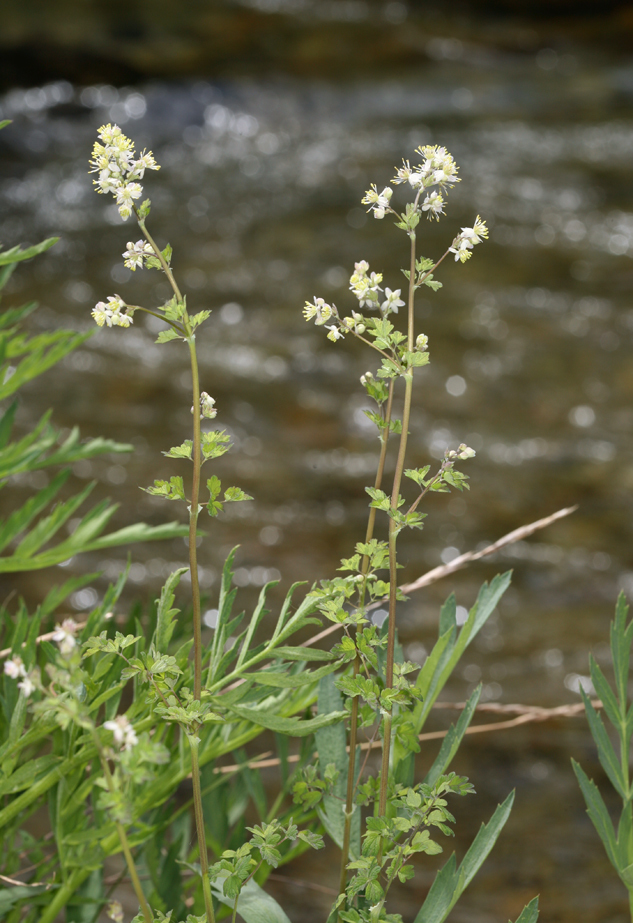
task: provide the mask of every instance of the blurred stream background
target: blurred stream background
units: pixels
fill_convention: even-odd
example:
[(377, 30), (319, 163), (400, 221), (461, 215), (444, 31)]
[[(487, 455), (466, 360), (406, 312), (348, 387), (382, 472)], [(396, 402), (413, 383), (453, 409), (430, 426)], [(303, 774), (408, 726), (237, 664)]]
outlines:
[[(368, 501), (363, 487), (373, 481), (378, 446), (358, 376), (377, 364), (353, 342), (331, 343), (301, 316), (303, 302), (319, 294), (348, 314), (354, 303), (347, 287), (354, 261), (366, 259), (392, 289), (404, 285), (405, 235), (367, 216), (359, 201), (372, 181), (381, 189), (420, 143), (444, 144), (459, 163), (462, 182), (450, 195), (446, 218), (420, 228), (420, 251), (439, 257), (460, 227), (483, 215), (492, 235), (465, 266), (446, 261), (438, 275), (445, 287), (418, 298), (419, 326), (430, 338), (431, 365), (417, 376), (409, 465), (440, 460), (446, 447), (465, 441), (478, 451), (467, 467), (471, 493), (429, 498), (426, 530), (401, 539), (404, 581), (564, 506), (579, 504), (578, 512), (497, 557), (412, 595), (401, 611), (399, 629), (407, 658), (422, 663), (435, 638), (439, 605), (453, 589), (460, 607), (472, 606), (481, 581), (512, 567), (513, 585), (458, 670), (443, 698), (461, 702), (481, 680), (484, 700), (549, 706), (579, 701), (578, 684), (587, 681), (589, 651), (608, 667), (608, 626), (620, 588), (633, 597), (633, 299), (633, 4), (499, 1), (437, 5), (376, 0), (190, 0), (188, 4), (4, 0), (0, 38), (0, 117), (14, 120), (0, 135), (0, 240), (4, 248), (60, 234), (52, 252), (16, 270), (5, 303), (38, 299), (33, 329), (90, 328), (93, 304), (116, 292), (129, 302), (156, 306), (170, 295), (157, 273), (126, 271), (120, 254), (139, 231), (121, 221), (111, 199), (93, 193), (88, 161), (98, 126), (114, 121), (163, 166), (145, 177), (154, 237), (174, 247), (174, 268), (193, 310), (214, 309), (199, 338), (202, 386), (217, 399), (217, 423), (231, 431), (235, 448), (215, 470), (255, 496), (209, 524), (200, 552), (208, 611), (214, 608), (222, 559), (238, 543), (236, 579), (247, 607), (269, 579), (313, 581), (330, 575), (364, 533)], [(626, 896), (585, 813), (568, 758), (575, 756), (600, 785), (605, 782), (583, 717), (469, 738), (453, 766), (473, 780), (479, 796), (456, 804), (458, 855), (511, 787), (518, 789), (514, 812), (494, 852), (450, 918), (453, 923), (505, 921), (540, 892), (543, 923), (619, 923), (629, 918)], [(109, 495), (121, 504), (113, 525), (172, 520), (175, 508), (138, 491), (154, 479), (183, 471), (159, 453), (186, 438), (190, 424), (188, 353), (177, 344), (154, 345), (158, 328), (138, 317), (132, 330), (104, 329), (24, 393), (18, 424), (28, 428), (51, 406), (55, 424), (134, 444), (135, 453), (76, 464), (74, 486), (96, 478), (93, 500)], [(126, 564), (126, 548), (106, 559), (84, 556), (58, 569), (2, 579), (2, 593), (18, 590), (32, 606), (68, 573), (101, 569), (103, 576), (71, 599), (77, 614), (89, 609)], [(166, 574), (186, 562), (187, 548), (181, 540), (134, 548), (126, 601), (155, 597)], [(271, 883), (296, 923), (321, 920), (329, 898), (286, 882)], [(428, 861), (399, 893), (397, 910), (412, 920), (433, 878)], [(301, 859), (283, 873), (335, 886), (337, 871), (329, 855)], [(3, 514), (45, 480), (40, 472), (0, 496)], [(435, 744), (419, 756), (421, 768), (434, 760)], [(432, 726), (447, 726), (444, 711)]]

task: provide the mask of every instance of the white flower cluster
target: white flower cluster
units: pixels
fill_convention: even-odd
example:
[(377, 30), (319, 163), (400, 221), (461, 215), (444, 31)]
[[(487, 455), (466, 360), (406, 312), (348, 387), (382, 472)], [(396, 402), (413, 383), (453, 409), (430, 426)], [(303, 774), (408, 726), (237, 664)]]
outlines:
[(143, 240), (139, 240), (135, 243), (131, 242), (127, 243), (127, 249), (123, 254), (125, 267), (134, 271), (138, 268), (144, 268), (144, 261), (149, 257), (156, 257), (152, 245)]
[[(200, 419), (206, 418), (207, 419), (214, 419), (217, 415), (217, 408), (214, 407), (215, 403), (215, 399), (211, 397), (208, 393), (203, 391), (200, 395)], [(191, 412), (193, 415), (194, 409), (192, 405)]]
[(151, 152), (143, 152), (138, 159), (134, 159), (134, 143), (121, 130), (117, 125), (106, 124), (99, 129), (98, 136), (102, 143), (95, 142), (90, 163), (91, 172), (99, 174), (94, 182), (98, 192), (102, 194), (112, 193), (115, 197), (121, 217), (125, 220), (131, 215), (135, 200), (139, 199), (142, 193), (142, 187), (138, 181), (143, 178), (146, 169), (156, 170), (160, 169)]
[(447, 460), (458, 460), (456, 459), (465, 460), (476, 456), (475, 450), (462, 443), (456, 450), (451, 450), (447, 451), (445, 456)]
[(62, 625), (58, 625), (52, 635), (52, 638), (59, 646), (61, 654), (65, 657), (69, 657), (77, 645), (75, 635), (79, 627), (72, 617), (63, 620)]
[(374, 218), (379, 219), (383, 219), (387, 210), (393, 211), (390, 208), (390, 200), (394, 191), (389, 187), (385, 187), (380, 194), (375, 184), (371, 184), (371, 188), (366, 193), (361, 202), (370, 206), (369, 211), (373, 211)]
[(368, 275), (369, 265), (365, 259), (354, 264), (355, 271), (350, 278), (350, 283), (349, 287), (358, 300), (360, 307), (366, 306), (370, 308), (377, 309), (380, 303), (379, 293), (383, 289), (379, 286), (382, 281), (382, 274), (373, 272)]
[(324, 325), (333, 315), (333, 310), (331, 306), (325, 302), (323, 298), (315, 298), (313, 304), (307, 301), (303, 310), (304, 318), (308, 321), (315, 317), (315, 325)]
[(477, 217), (474, 226), (469, 228), (467, 227), (462, 228), (461, 233), (455, 238), (449, 251), (455, 254), (455, 261), (466, 262), (471, 256), (473, 247), (484, 239), (488, 238), (489, 232), (485, 223), (478, 215)]
[(121, 310), (128, 307), (118, 294), (113, 296), (108, 296), (108, 302), (98, 302), (92, 312), (92, 316), (98, 326), (102, 327), (105, 324), (109, 327), (115, 326), (128, 327), (133, 323), (132, 315)]
[(113, 732), (115, 742), (124, 750), (130, 750), (138, 743), (138, 739), (132, 725), (125, 715), (118, 715), (115, 719), (104, 722), (103, 727)]
[(4, 663), (4, 673), (11, 678), (20, 680), (17, 685), (20, 690), (24, 693), (25, 697), (30, 696), (36, 687), (31, 677), (27, 672), (23, 662), (19, 655), (15, 655)]
[(415, 151), (425, 160), (415, 167), (411, 167), (409, 161), (403, 161), (402, 167), (398, 169), (393, 181), (396, 185), (407, 181), (415, 189), (429, 188), (435, 185), (442, 186), (451, 186), (460, 181), (457, 175), (458, 169), (452, 156), (445, 148), (437, 145), (426, 145), (418, 147)]

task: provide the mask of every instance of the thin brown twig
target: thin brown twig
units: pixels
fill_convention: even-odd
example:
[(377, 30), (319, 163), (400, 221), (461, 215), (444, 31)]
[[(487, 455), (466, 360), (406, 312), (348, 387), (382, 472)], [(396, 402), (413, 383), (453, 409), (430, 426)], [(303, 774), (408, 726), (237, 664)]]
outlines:
[[(448, 564), (439, 566), (435, 568), (408, 584), (401, 585), (400, 590), (406, 594), (429, 585), (449, 575), (470, 563), (492, 554), (504, 547), (527, 537), (537, 531), (574, 512), (579, 507), (564, 508), (546, 517), (532, 523), (520, 527), (507, 534), (479, 551), (470, 551), (459, 556)], [(303, 643), (302, 646), (311, 646), (341, 628), (340, 624), (333, 624)], [(386, 599), (374, 602), (365, 608), (368, 611), (384, 604)]]
[(273, 873), (268, 876), (268, 879), (288, 883), (336, 897), (338, 896), (338, 891), (323, 885), (301, 879), (298, 879), (276, 873)]
[[(519, 726), (526, 723), (541, 722), (555, 718), (580, 716), (584, 711), (583, 703), (564, 705), (548, 708), (518, 704), (502, 705), (494, 703), (478, 705), (475, 711), (515, 714), (514, 719), (486, 724), (470, 726), (466, 729), (466, 735), (503, 730)], [(252, 761), (244, 764), (216, 767), (216, 771), (223, 774), (237, 771), (245, 766), (252, 769), (274, 768), (280, 764), (279, 758), (267, 758)], [(418, 735), (419, 741), (442, 739), (448, 735), (448, 729), (439, 731), (425, 732)], [(381, 741), (373, 740), (359, 745), (361, 752), (381, 747)], [(463, 709), (466, 703), (435, 703), (435, 708)], [(301, 757), (297, 754), (287, 756), (287, 762), (298, 762)], [(597, 709), (602, 707), (602, 701), (595, 699), (591, 704)]]
[[(571, 514), (576, 510), (577, 506), (562, 509), (549, 516), (516, 529), (479, 551), (471, 551), (459, 556), (448, 564), (437, 567), (408, 584), (403, 585), (399, 588), (405, 593), (409, 593), (417, 589), (427, 586), (460, 569), (469, 563), (494, 553), (507, 545), (521, 540), (556, 521)], [(302, 646), (311, 646), (341, 627), (337, 624), (333, 624), (303, 643)], [(36, 638), (36, 643), (52, 639), (54, 632), (48, 632)], [(12, 652), (11, 648), (0, 650), (0, 659), (8, 657)], [(383, 604), (383, 600), (369, 605), (367, 610)], [(78, 629), (84, 628), (87, 622), (81, 622), (77, 624)]]

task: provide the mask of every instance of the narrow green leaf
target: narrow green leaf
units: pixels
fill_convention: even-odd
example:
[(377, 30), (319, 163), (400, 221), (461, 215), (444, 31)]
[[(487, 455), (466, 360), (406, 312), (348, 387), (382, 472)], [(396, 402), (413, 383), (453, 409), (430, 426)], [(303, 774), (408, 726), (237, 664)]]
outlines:
[(587, 806), (587, 812), (602, 842), (608, 857), (614, 868), (619, 869), (616, 837), (612, 822), (607, 809), (597, 787), (593, 781), (589, 779), (580, 765), (572, 759), (572, 765)]
[[(4, 252), (0, 252), (0, 266), (30, 259), (46, 251), (59, 241), (59, 237), (49, 238), (38, 244), (23, 250), (18, 246)], [(0, 124), (0, 128), (10, 123), (7, 119)]]
[(347, 715), (346, 711), (336, 712), (325, 715), (321, 715), (311, 719), (301, 719), (294, 717), (284, 717), (275, 715), (265, 711), (241, 705), (234, 705), (230, 707), (230, 711), (235, 713), (239, 718), (276, 732), (301, 737), (312, 734), (319, 729), (343, 720)]
[(30, 524), (49, 504), (59, 491), (68, 478), (70, 471), (65, 470), (58, 473), (48, 486), (29, 498), (20, 508), (12, 513), (4, 522), (0, 522), (0, 551), (4, 550), (17, 536), (27, 528)]
[(181, 610), (172, 607), (175, 599), (175, 590), (184, 574), (189, 570), (186, 566), (178, 569), (170, 574), (162, 588), (160, 597), (157, 601), (157, 621), (152, 641), (157, 651), (161, 653), (167, 653), (172, 636), (176, 626), (176, 617)]
[(447, 771), (460, 745), (464, 735), (472, 719), (482, 691), (482, 684), (480, 683), (470, 696), (460, 716), (456, 725), (451, 725), (443, 741), (437, 757), (424, 780), (425, 784), (433, 785), (439, 776)]
[(467, 887), (495, 844), (510, 814), (515, 795), (513, 790), (503, 803), (496, 808), (488, 824), (482, 824), (478, 833), (466, 854), (460, 866), (460, 876), (461, 892)]
[[(601, 669), (594, 659), (593, 655), (590, 655), (590, 672), (592, 682), (598, 696), (602, 702), (606, 713), (613, 726), (619, 731), (621, 727), (621, 723), (620, 708), (617, 700)], [(623, 705), (626, 709), (626, 698)]]
[(601, 718), (594, 708), (582, 686), (580, 692), (582, 696), (591, 733), (597, 746), (599, 759), (613, 786), (623, 799), (628, 800), (630, 796), (626, 779), (623, 774), (622, 767), (616, 755)]
[(266, 596), (270, 588), (275, 585), (277, 581), (272, 581), (264, 585), (261, 590), (259, 595), (257, 604), (251, 618), (239, 656), (235, 668), (237, 671), (244, 663), (255, 633), (264, 616), (268, 614), (268, 610), (265, 609)]
[(539, 900), (538, 896), (531, 900), (529, 904), (525, 906), (520, 915), (514, 923), (537, 923), (539, 912), (538, 904)]
[(626, 629), (626, 620), (629, 608), (624, 594), (621, 590), (617, 600), (614, 620), (611, 624), (610, 637), (616, 688), (620, 702), (626, 702), (632, 635), (633, 622)]
[[(26, 885), (0, 889), (0, 918), (5, 919), (4, 915), (21, 900), (29, 900), (36, 896), (48, 890), (55, 890), (59, 885), (37, 884), (39, 885)], [(0, 128), (7, 123), (0, 123)]]
[[(258, 684), (272, 687), (294, 689), (317, 682), (324, 677), (331, 673), (339, 667), (339, 662), (327, 664), (315, 670), (306, 670), (299, 673), (293, 674), (270, 671), (260, 671), (255, 674), (251, 674)], [(249, 673), (244, 675), (248, 677)]]
[(309, 646), (287, 647), (282, 646), (274, 649), (270, 656), (282, 658), (286, 660), (297, 661), (330, 661), (335, 659), (335, 655), (330, 651), (326, 651)]
[[(334, 764), (339, 773), (331, 795), (326, 795), (318, 809), (319, 816), (327, 832), (337, 845), (342, 849), (345, 821), (345, 808), (349, 759), (347, 751), (347, 735), (344, 722), (340, 722), (317, 730), (315, 736), (321, 777), (328, 764)], [(329, 675), (320, 680), (317, 704), (319, 716), (343, 711), (343, 703), (341, 695), (335, 685), (333, 676)], [(356, 809), (352, 821), (350, 848), (353, 859), (360, 855), (360, 810)]]
[(413, 923), (443, 923), (447, 916), (454, 902), (453, 898), (458, 889), (459, 881), (459, 874), (456, 868), (456, 860), (454, 852), (449, 859), (436, 875), (425, 900)]
[(457, 628), (456, 615), (456, 598), (454, 593), (451, 593), (441, 608), (439, 622), (439, 636), (440, 638), (453, 627)]
[(10, 406), (4, 412), (0, 421), (0, 450), (3, 450), (6, 446), (9, 440), (12, 429), (17, 408), (17, 400), (14, 400)]

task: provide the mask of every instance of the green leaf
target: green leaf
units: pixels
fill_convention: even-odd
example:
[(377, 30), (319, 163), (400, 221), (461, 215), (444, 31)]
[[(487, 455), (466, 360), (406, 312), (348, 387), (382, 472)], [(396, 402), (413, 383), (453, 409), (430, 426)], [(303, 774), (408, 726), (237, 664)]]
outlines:
[[(60, 885), (37, 884), (39, 885), (26, 885), (0, 889), (0, 918), (4, 919), (7, 912), (17, 903), (22, 900), (29, 899), (48, 890), (56, 890)], [(0, 123), (0, 129), (5, 125), (6, 123)]]
[(628, 787), (628, 783), (623, 773), (621, 764), (615, 753), (613, 746), (608, 736), (601, 718), (594, 708), (582, 686), (580, 692), (582, 696), (591, 733), (598, 750), (599, 760), (614, 787), (623, 799), (628, 800), (631, 796)]
[(347, 712), (343, 711), (318, 716), (311, 719), (301, 719), (294, 717), (283, 717), (272, 714), (268, 711), (260, 710), (242, 705), (235, 705), (228, 709), (242, 719), (276, 732), (299, 737), (303, 737), (331, 724), (341, 721), (347, 717)]
[[(596, 662), (592, 654), (590, 656), (590, 672), (592, 682), (598, 696), (602, 702), (607, 715), (614, 727), (620, 730), (621, 722), (620, 709), (616, 698), (601, 669)], [(626, 708), (626, 699), (624, 704)]]
[(204, 310), (191, 317), (190, 321), (192, 329), (194, 330), (210, 316), (211, 312), (210, 310)]
[(587, 808), (587, 812), (602, 842), (612, 865), (619, 871), (616, 837), (612, 822), (607, 809), (597, 787), (593, 781), (589, 779), (580, 765), (572, 759), (572, 766), (582, 792)]
[(443, 741), (437, 757), (424, 780), (425, 784), (434, 785), (440, 775), (444, 774), (448, 769), (460, 745), (464, 735), (472, 719), (482, 691), (482, 684), (480, 683), (470, 696), (460, 716), (456, 725), (451, 725)]
[(0, 130), (6, 127), (13, 122), (11, 121), (13, 120), (7, 119), (5, 120), (0, 121)]
[(161, 653), (167, 653), (170, 642), (177, 623), (176, 618), (180, 610), (172, 607), (175, 599), (175, 590), (184, 574), (189, 570), (186, 566), (178, 569), (170, 574), (162, 588), (160, 597), (157, 603), (157, 621), (152, 641), (157, 651)]
[[(17, 246), (7, 251), (0, 252), (0, 266), (30, 259), (48, 250), (58, 242), (59, 237), (53, 237), (45, 240), (39, 244), (35, 245), (24, 250)], [(5, 120), (0, 127), (10, 123)]]
[(252, 500), (253, 497), (247, 494), (241, 489), (237, 487), (230, 487), (226, 489), (224, 496), (224, 501), (228, 502), (232, 502), (248, 500)]
[[(239, 914), (246, 923), (290, 923), (289, 919), (279, 904), (258, 885), (252, 878), (243, 888), (238, 898), (237, 907)], [(213, 894), (220, 902), (233, 909), (235, 902), (224, 895), (222, 885), (227, 875), (219, 877), (212, 884)]]
[[(337, 845), (342, 849), (345, 823), (345, 808), (349, 759), (346, 746), (347, 738), (345, 724), (342, 722), (317, 730), (315, 737), (321, 777), (326, 766), (333, 764), (339, 774), (333, 788), (332, 794), (326, 794), (318, 810), (319, 817), (328, 833)], [(342, 697), (334, 682), (334, 678), (330, 675), (323, 678), (319, 683), (318, 706), (318, 714), (323, 716), (343, 710)], [(361, 822), (361, 811), (357, 808), (352, 818), (350, 849), (351, 858), (356, 859), (360, 854)]]
[(624, 594), (621, 590), (616, 605), (615, 618), (611, 625), (611, 644), (615, 681), (618, 697), (621, 703), (625, 703), (627, 698), (627, 690), (630, 660), (631, 644), (633, 637), (633, 621), (626, 628), (626, 619), (629, 608)]
[(439, 638), (452, 628), (457, 627), (456, 614), (456, 598), (454, 593), (451, 593), (441, 608), (439, 620)]
[(183, 458), (192, 459), (192, 447), (193, 445), (192, 440), (187, 439), (180, 446), (172, 447), (169, 451), (161, 453), (167, 457), (176, 458)]
[[(60, 564), (76, 554), (91, 551), (98, 551), (130, 543), (160, 540), (187, 536), (189, 531), (188, 526), (173, 522), (158, 526), (149, 526), (144, 523), (138, 523), (100, 537), (84, 541), (77, 534), (78, 530), (68, 539), (61, 544), (32, 557), (23, 557), (15, 555), (8, 557), (0, 557), (0, 573), (12, 573), (20, 571), (31, 571)], [(97, 526), (104, 526), (101, 516)], [(103, 511), (101, 504), (94, 512)], [(115, 507), (111, 507), (108, 513), (114, 512)]]
[(512, 791), (506, 800), (498, 806), (488, 824), (483, 824), (461, 863), (459, 870), (455, 868), (454, 853), (437, 875), (423, 905), (415, 919), (415, 923), (443, 923), (461, 895), (483, 863), (493, 847), (509, 816), (514, 798)]
[(529, 904), (525, 906), (520, 915), (514, 923), (537, 923), (539, 912), (538, 904), (539, 900), (538, 896), (531, 900)]
[(160, 332), (155, 342), (159, 344), (168, 342), (181, 337), (174, 328), (170, 327), (168, 329)]
[(271, 655), (272, 656), (294, 661), (330, 661), (336, 659), (335, 655), (330, 651), (326, 651), (309, 646), (305, 647), (301, 646), (297, 647), (282, 647), (275, 648)]

